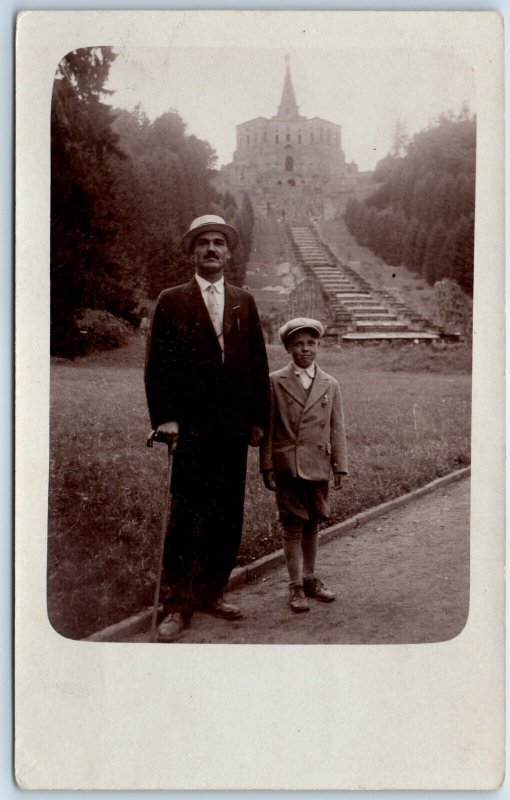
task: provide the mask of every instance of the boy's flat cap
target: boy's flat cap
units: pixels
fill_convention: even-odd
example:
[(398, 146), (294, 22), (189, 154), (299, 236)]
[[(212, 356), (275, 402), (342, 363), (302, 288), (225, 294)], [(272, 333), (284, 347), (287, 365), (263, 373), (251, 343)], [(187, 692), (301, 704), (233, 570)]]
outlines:
[(324, 333), (324, 328), (321, 322), (315, 319), (302, 317), (291, 319), (279, 328), (279, 335), (282, 342), (285, 345), (289, 337), (295, 333), (302, 330), (311, 330), (321, 339)]

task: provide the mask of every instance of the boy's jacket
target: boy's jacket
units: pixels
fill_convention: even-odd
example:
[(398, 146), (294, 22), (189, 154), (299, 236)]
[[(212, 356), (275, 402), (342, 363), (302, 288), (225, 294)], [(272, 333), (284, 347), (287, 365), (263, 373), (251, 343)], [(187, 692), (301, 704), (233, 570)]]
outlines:
[(347, 473), (346, 443), (342, 402), (339, 383), (316, 365), (316, 374), (308, 396), (301, 382), (295, 373), (292, 363), (270, 374), (271, 394), (271, 408), (269, 429), (261, 447), (261, 471), (273, 469), (277, 474), (317, 481), (328, 480), (333, 472)]

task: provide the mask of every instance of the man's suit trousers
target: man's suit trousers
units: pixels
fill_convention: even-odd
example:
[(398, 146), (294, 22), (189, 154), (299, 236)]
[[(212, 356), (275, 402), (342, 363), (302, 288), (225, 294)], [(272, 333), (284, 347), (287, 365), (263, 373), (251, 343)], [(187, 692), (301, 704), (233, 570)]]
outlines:
[(164, 550), (164, 567), (165, 581), (171, 588), (171, 593), (183, 603), (193, 606), (210, 603), (221, 595), (236, 561), (242, 530), (248, 442), (246, 436), (238, 437), (226, 436), (223, 430), (203, 430), (181, 430), (174, 463), (171, 512)]

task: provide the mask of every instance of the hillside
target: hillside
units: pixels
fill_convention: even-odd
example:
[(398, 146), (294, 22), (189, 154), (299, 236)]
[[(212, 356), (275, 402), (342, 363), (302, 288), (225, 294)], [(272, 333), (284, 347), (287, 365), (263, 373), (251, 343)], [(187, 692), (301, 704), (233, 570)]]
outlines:
[[(432, 316), (433, 289), (416, 273), (402, 266), (394, 267), (387, 265), (368, 248), (358, 245), (355, 238), (350, 234), (343, 219), (316, 223), (318, 231), (323, 240), (343, 263), (351, 262), (357, 272), (375, 288), (394, 292), (408, 305), (427, 318)], [(284, 310), (289, 293), (304, 276), (297, 267), (291, 266), (287, 235), (283, 224), (274, 220), (260, 219), (255, 222), (252, 250), (247, 269), (245, 283), (255, 297), (260, 313), (265, 315)], [(368, 187), (363, 186), (364, 193), (369, 193)]]
[(253, 233), (253, 242), (245, 278), (245, 284), (254, 295), (260, 313), (265, 315), (283, 310), (290, 292), (302, 277), (301, 272), (298, 268), (291, 266), (287, 237), (284, 225), (275, 220), (262, 218), (255, 221)]
[(322, 238), (340, 261), (347, 263), (351, 263), (358, 273), (375, 288), (390, 291), (398, 294), (404, 302), (426, 317), (433, 316), (432, 310), (434, 290), (416, 273), (403, 266), (396, 267), (387, 264), (379, 258), (367, 247), (359, 245), (354, 237), (348, 230), (344, 219), (320, 222), (316, 225)]

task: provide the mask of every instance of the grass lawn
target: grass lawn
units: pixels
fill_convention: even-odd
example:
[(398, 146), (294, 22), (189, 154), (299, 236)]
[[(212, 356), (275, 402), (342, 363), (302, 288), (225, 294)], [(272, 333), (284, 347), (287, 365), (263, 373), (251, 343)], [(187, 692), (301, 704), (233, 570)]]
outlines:
[[(157, 445), (151, 450), (144, 445), (150, 426), (145, 401), (142, 372), (144, 340), (140, 336), (121, 349), (70, 362), (55, 359), (52, 365), (48, 573), (48, 607), (51, 623), (62, 635), (79, 639), (151, 604), (155, 579), (166, 462), (166, 447)], [(333, 493), (331, 521), (344, 519), (359, 511), (406, 492), (470, 462), (470, 351), (459, 347), (437, 352), (425, 346), (367, 346), (320, 351), (319, 364), (341, 382), (346, 417), (350, 472), (340, 492)], [(258, 472), (258, 452), (250, 448), (243, 540), (239, 556), (240, 565), (280, 547), (274, 495), (265, 490)], [(276, 345), (268, 347), (271, 369), (287, 363), (288, 355)]]

